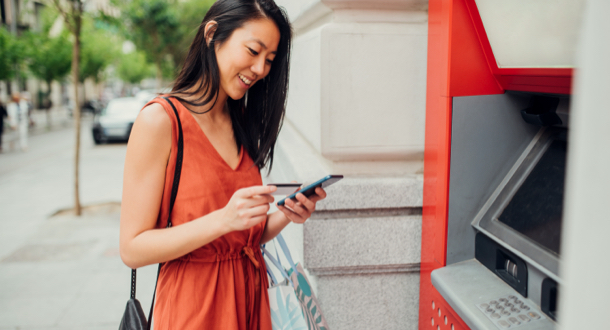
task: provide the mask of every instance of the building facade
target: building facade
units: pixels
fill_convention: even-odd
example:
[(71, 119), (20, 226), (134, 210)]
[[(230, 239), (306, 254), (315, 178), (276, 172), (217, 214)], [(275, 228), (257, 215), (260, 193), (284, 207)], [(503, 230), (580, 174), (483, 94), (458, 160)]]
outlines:
[(294, 28), (294, 33), (287, 114), (276, 149), (275, 163), (267, 182), (313, 181), (327, 174), (343, 174), (346, 178), (328, 189), (328, 198), (320, 203), (312, 218), (301, 226), (292, 224), (284, 231), (290, 248), (309, 273), (329, 325), (333, 329), (417, 329), (418, 319), (419, 276), (423, 171), (427, 38), (427, 0), (387, 0), (375, 1), (349, 0), (277, 0), (287, 11)]

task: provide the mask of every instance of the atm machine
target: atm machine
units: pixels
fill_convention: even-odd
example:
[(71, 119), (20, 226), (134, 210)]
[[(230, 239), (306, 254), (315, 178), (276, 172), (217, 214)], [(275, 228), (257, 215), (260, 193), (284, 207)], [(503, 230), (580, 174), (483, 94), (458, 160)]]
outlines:
[(429, 30), (426, 129), (419, 329), (555, 329), (558, 303), (561, 296), (561, 239), (566, 157), (569, 147), (568, 141), (571, 91), (575, 52), (585, 1), (517, 0), (429, 0)]

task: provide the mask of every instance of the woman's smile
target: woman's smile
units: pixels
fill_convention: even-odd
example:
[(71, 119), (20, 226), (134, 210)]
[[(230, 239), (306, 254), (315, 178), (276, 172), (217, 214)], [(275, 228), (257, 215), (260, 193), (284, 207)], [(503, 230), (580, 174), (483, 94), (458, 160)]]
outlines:
[(238, 76), (241, 81), (246, 86), (244, 87), (249, 88), (252, 84), (254, 80), (255, 79), (251, 79), (241, 74), (238, 74)]

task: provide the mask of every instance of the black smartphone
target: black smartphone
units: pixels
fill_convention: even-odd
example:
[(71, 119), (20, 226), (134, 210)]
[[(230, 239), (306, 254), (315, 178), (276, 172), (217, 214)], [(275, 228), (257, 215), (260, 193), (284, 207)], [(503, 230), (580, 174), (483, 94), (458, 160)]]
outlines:
[(277, 204), (284, 207), (285, 199), (291, 199), (296, 201), (296, 194), (301, 193), (307, 197), (311, 196), (311, 195), (315, 194), (315, 188), (320, 187), (325, 188), (335, 183), (343, 178), (343, 175), (329, 175), (309, 185), (279, 201)]

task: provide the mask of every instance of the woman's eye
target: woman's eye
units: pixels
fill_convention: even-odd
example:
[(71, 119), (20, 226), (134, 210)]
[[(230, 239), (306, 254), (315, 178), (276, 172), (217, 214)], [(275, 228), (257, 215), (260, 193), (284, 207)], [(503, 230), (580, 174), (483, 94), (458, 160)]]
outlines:
[(267, 59), (266, 62), (271, 65), (273, 62), (273, 60), (271, 60)]
[(248, 48), (252, 55), (256, 55), (255, 56), (259, 54), (259, 53), (250, 48)]

